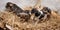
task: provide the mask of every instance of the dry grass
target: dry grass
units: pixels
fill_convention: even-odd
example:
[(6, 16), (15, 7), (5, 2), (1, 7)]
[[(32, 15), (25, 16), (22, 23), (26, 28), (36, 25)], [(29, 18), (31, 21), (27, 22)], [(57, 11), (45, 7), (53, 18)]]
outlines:
[(60, 30), (60, 16), (56, 15), (55, 17), (55, 15), (51, 16), (51, 18), (47, 21), (45, 21), (41, 23), (37, 23), (37, 24), (34, 22), (22, 22), (20, 21), (21, 19), (11, 12), (0, 12), (0, 17), (1, 17), (5, 20), (0, 21), (0, 27), (4, 28), (2, 27), (4, 27), (4, 23), (5, 23), (9, 26), (10, 26), (12, 30)]

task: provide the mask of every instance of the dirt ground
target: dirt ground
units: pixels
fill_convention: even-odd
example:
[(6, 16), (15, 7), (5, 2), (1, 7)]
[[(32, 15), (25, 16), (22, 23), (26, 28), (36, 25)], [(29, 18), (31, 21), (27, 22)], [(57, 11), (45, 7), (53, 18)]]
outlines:
[[(38, 23), (30, 21), (29, 22), (25, 22), (21, 21), (23, 22), (19, 21), (22, 20), (22, 19), (18, 17), (14, 14), (11, 12), (0, 12), (0, 18), (4, 18), (2, 19), (0, 19), (0, 27), (4, 28), (4, 24), (6, 24), (7, 27), (10, 28), (10, 30), (60, 30), (60, 17), (57, 13), (56, 17), (55, 15), (51, 16), (51, 18), (50, 19), (43, 22)], [(23, 20), (24, 20), (24, 19), (23, 18)], [(10, 27), (8, 27), (8, 26), (9, 26)]]

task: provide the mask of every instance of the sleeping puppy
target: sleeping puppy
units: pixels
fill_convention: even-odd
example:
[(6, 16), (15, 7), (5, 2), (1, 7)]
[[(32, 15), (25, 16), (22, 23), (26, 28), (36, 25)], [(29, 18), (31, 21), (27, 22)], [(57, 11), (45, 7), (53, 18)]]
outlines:
[(37, 19), (42, 19), (43, 20), (44, 18), (44, 21), (47, 17), (46, 12), (40, 11), (39, 11), (35, 13), (35, 17), (39, 18)]
[(15, 4), (10, 2), (9, 1), (6, 5), (6, 9), (9, 9), (6, 11), (12, 12), (16, 14), (21, 13), (19, 12), (23, 12), (23, 10)]
[(29, 10), (24, 10), (19, 7), (15, 4), (10, 2), (9, 1), (6, 5), (6, 9), (10, 9), (6, 11), (12, 12), (17, 15), (17, 16), (25, 19), (29, 19), (30, 15), (31, 14)]
[(33, 13), (33, 17), (31, 17), (32, 20), (40, 22), (38, 21), (42, 22), (40, 21), (46, 21), (44, 20), (48, 19), (49, 15), (50, 16), (47, 12), (40, 10), (40, 11), (37, 9), (33, 8), (31, 11), (31, 16)]
[(31, 14), (34, 14), (33, 20), (39, 20), (40, 22), (41, 19), (44, 20), (48, 17), (47, 16), (46, 14), (48, 13), (42, 11), (38, 11), (38, 10), (34, 8), (34, 9), (31, 10)]

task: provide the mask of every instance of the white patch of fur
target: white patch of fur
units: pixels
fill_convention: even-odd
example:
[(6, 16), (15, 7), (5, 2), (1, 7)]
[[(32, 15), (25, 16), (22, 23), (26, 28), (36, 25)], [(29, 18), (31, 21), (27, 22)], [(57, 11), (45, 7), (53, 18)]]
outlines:
[(42, 11), (38, 11), (42, 14), (44, 13)]

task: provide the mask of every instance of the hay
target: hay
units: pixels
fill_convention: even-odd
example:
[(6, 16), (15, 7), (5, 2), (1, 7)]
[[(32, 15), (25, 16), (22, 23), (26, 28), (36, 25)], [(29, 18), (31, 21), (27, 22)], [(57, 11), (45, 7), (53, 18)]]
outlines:
[(22, 22), (20, 21), (21, 19), (11, 12), (5, 12), (7, 11), (3, 12), (0, 12), (0, 17), (4, 18), (2, 19), (4, 20), (0, 21), (0, 27), (4, 28), (4, 24), (5, 22), (7, 26), (8, 26), (13, 30), (60, 30), (60, 17), (59, 19), (60, 16), (56, 15), (56, 17), (52, 16), (49, 20), (44, 22), (35, 24), (34, 22)]

